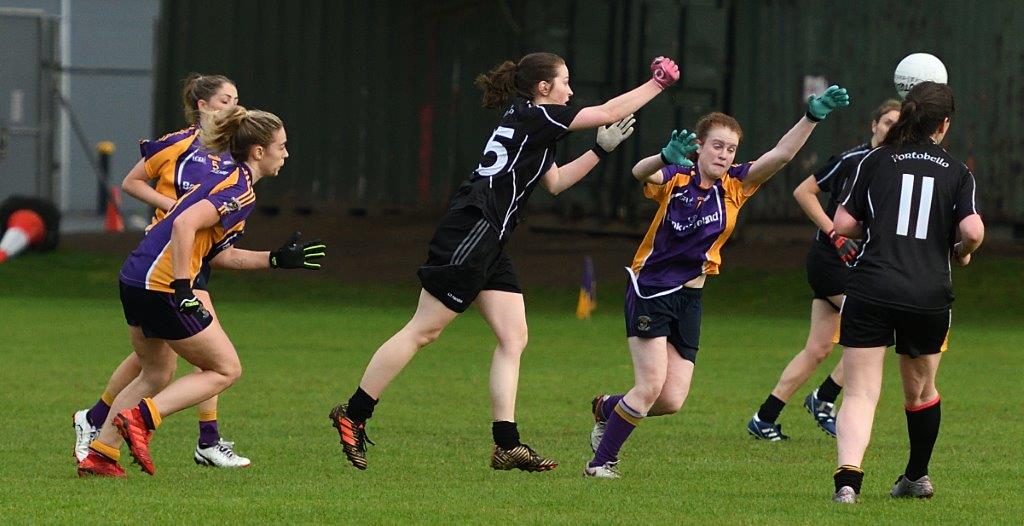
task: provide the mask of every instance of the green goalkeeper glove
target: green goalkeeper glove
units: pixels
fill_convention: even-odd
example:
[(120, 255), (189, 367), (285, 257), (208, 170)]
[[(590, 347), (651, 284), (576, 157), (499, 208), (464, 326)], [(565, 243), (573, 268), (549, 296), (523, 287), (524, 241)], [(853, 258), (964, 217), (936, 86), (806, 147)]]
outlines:
[(812, 95), (808, 98), (806, 115), (808, 119), (814, 122), (819, 122), (823, 120), (834, 110), (839, 107), (844, 107), (850, 105), (850, 98), (846, 89), (833, 84), (828, 88), (819, 96)]
[(671, 135), (669, 143), (661, 150), (661, 160), (666, 165), (674, 164), (689, 167), (693, 166), (693, 162), (688, 157), (699, 149), (699, 145), (696, 141), (696, 135), (684, 129), (682, 131), (674, 130)]

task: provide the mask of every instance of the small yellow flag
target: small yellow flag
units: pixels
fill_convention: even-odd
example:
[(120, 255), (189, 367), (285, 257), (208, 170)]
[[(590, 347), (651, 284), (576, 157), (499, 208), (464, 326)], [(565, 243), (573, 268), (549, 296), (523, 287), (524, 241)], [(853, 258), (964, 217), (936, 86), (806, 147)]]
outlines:
[(579, 319), (589, 319), (592, 312), (597, 308), (596, 293), (596, 278), (594, 273), (592, 257), (588, 256), (584, 256), (584, 267), (576, 314)]

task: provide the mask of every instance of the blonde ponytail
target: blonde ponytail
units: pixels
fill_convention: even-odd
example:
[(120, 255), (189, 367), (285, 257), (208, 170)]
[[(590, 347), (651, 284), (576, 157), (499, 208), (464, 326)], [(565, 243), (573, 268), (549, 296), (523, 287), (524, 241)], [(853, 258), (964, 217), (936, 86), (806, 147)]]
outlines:
[(235, 106), (234, 108), (223, 110), (203, 116), (200, 139), (205, 148), (214, 152), (229, 152), (237, 163), (247, 161), (252, 147), (258, 145), (266, 147), (273, 141), (274, 134), (283, 127), (283, 122), (274, 114), (259, 110), (248, 110), (242, 106)]

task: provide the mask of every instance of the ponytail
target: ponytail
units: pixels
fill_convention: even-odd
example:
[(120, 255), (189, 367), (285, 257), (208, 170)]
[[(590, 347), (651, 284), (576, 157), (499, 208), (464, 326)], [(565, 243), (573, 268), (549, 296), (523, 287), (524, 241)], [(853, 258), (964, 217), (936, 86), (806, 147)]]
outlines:
[(501, 65), (485, 74), (479, 74), (475, 80), (475, 85), (483, 91), (483, 106), (491, 109), (504, 106), (515, 91), (516, 64), (511, 61), (505, 61)]
[(499, 108), (508, 103), (513, 96), (518, 96), (528, 100), (532, 99), (537, 95), (535, 92), (537, 84), (542, 81), (553, 82), (558, 73), (558, 67), (565, 64), (564, 59), (555, 54), (540, 52), (526, 55), (517, 63), (506, 61), (487, 73), (478, 75), (473, 83), (484, 92), (482, 104), (487, 108)]
[(205, 148), (214, 152), (229, 152), (237, 163), (247, 161), (252, 147), (258, 145), (266, 147), (273, 141), (273, 135), (284, 126), (282, 122), (275, 114), (259, 110), (248, 110), (241, 105), (233, 108), (219, 111), (215, 113), (204, 115), (200, 140)]
[(952, 91), (947, 85), (933, 82), (923, 82), (914, 86), (907, 95), (900, 109), (900, 118), (889, 130), (882, 144), (893, 147), (900, 147), (906, 144), (912, 144), (924, 142), (941, 126), (945, 119), (951, 117), (955, 111), (955, 106)]

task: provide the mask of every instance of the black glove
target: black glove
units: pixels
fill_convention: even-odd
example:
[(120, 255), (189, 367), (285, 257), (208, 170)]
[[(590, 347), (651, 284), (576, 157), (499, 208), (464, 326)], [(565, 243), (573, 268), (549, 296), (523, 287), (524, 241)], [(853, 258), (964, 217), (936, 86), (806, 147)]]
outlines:
[(179, 311), (185, 314), (194, 315), (201, 318), (206, 318), (210, 316), (209, 312), (205, 308), (200, 300), (193, 293), (189, 279), (176, 279), (171, 282), (171, 287), (175, 290), (173, 295), (175, 305)]
[(860, 247), (856, 241), (846, 237), (839, 235), (833, 230), (829, 232), (829, 237), (839, 256), (842, 261), (848, 263), (855, 259), (860, 249)]
[(325, 256), (326, 244), (317, 239), (306, 243), (300, 246), (297, 242), (302, 233), (296, 230), (285, 245), (278, 249), (270, 252), (269, 260), (271, 268), (317, 270), (321, 268), (321, 264), (312, 261)]

